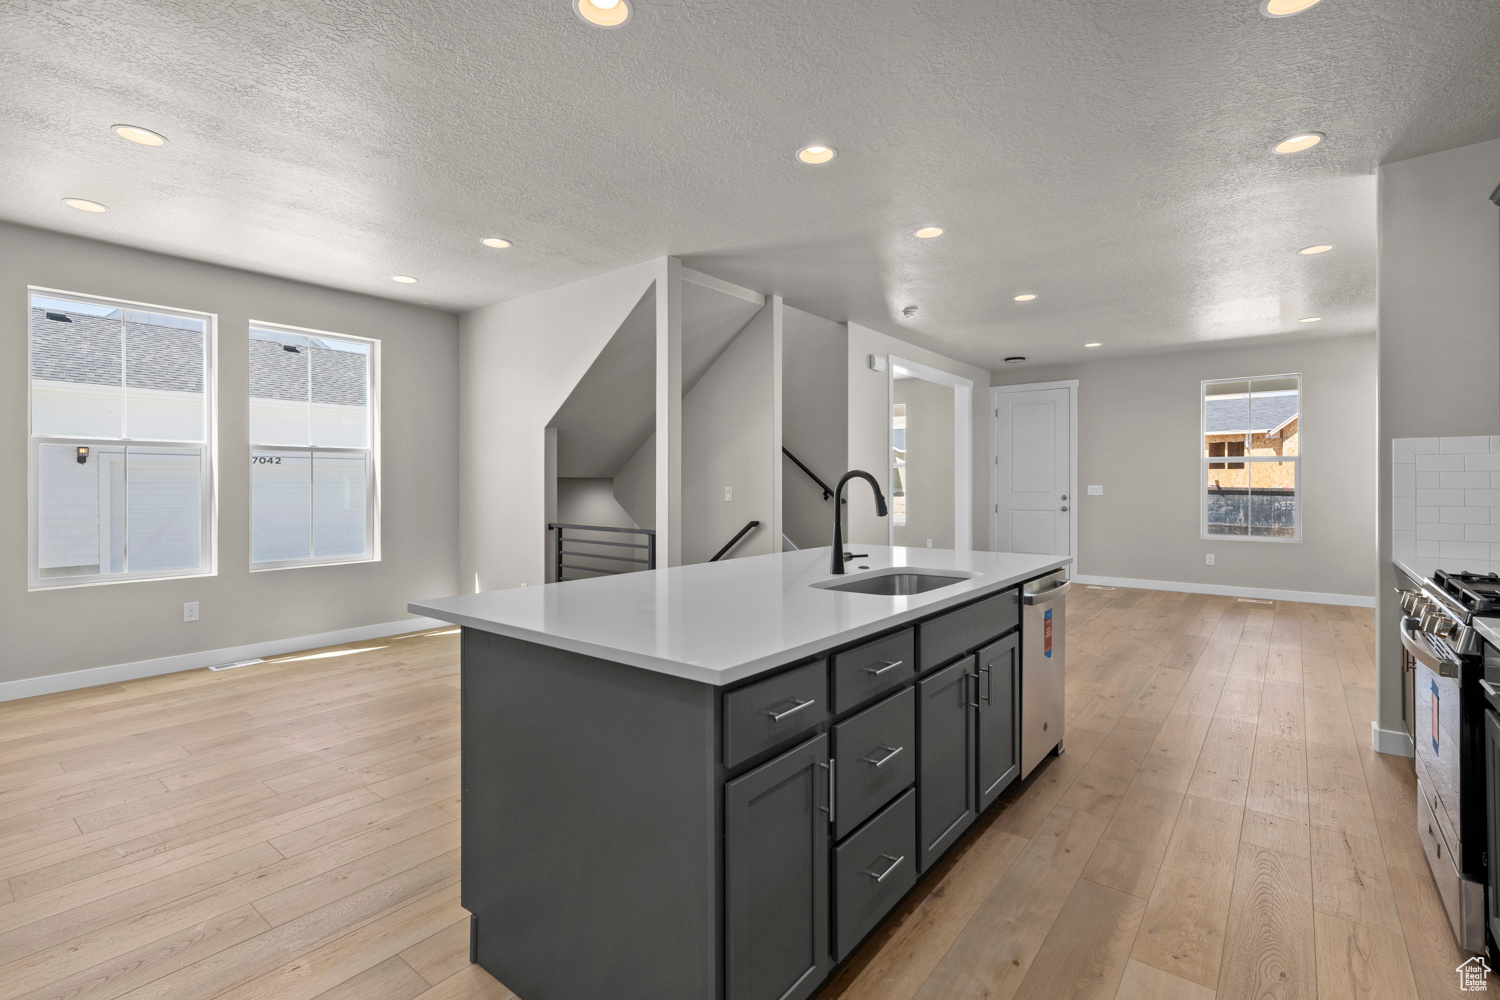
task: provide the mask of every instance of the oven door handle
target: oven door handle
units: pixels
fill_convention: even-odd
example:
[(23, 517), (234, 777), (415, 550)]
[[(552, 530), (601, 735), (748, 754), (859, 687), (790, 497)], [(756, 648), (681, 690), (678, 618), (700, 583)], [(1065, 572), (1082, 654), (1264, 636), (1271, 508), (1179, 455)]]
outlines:
[(1401, 641), (1406, 650), (1418, 661), (1443, 677), (1458, 677), (1460, 672), (1460, 664), (1440, 656), (1415, 629), (1408, 628), (1407, 623), (1411, 619), (1403, 619), (1400, 630)]

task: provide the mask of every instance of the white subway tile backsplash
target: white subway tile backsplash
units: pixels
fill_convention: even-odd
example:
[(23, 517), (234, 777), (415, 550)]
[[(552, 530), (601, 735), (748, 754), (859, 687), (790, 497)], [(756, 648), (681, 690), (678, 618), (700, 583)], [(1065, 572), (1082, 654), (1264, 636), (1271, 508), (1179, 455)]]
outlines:
[(1417, 547), (1416, 554), (1419, 557), (1438, 557), (1440, 554), (1440, 547), (1441, 543), (1436, 541), (1424, 541), (1420, 540), (1416, 543)]
[(1450, 523), (1448, 524), (1428, 524), (1418, 525), (1415, 530), (1416, 539), (1426, 541), (1462, 541), (1465, 537), (1465, 525)]
[(1415, 537), (1415, 533), (1410, 531), (1396, 530), (1393, 534), (1393, 554), (1398, 558), (1415, 556), (1417, 543)]
[(1416, 467), (1418, 472), (1443, 472), (1460, 471), (1464, 470), (1465, 456), (1461, 454), (1418, 454), (1416, 458)]
[(1435, 489), (1440, 488), (1440, 473), (1434, 472), (1417, 472), (1415, 475), (1415, 483), (1416, 489)]
[(1500, 453), (1471, 453), (1464, 456), (1464, 468), (1468, 471), (1500, 471)]
[(1500, 471), (1490, 472), (1491, 480), (1491, 489), (1500, 489)]
[[(1395, 530), (1414, 530), (1417, 520), (1417, 510), (1415, 498), (1395, 498), (1393, 502), (1393, 525)], [(1485, 522), (1489, 522), (1489, 513), (1485, 510)]]
[(1482, 506), (1487, 507), (1500, 506), (1500, 490), (1490, 489), (1465, 489), (1464, 493), (1465, 497), (1464, 504), (1471, 506)]
[(1431, 453), (1437, 453), (1441, 450), (1439, 438), (1412, 438), (1408, 439), (1400, 439), (1404, 447), (1416, 454)]
[(1480, 541), (1493, 543), (1500, 542), (1500, 525), (1478, 524), (1465, 524), (1465, 541)]
[(1472, 437), (1444, 437), (1439, 439), (1440, 445), (1439, 449), (1441, 453), (1460, 454), (1471, 452), (1489, 452), (1489, 436), (1474, 436)]
[[(1452, 541), (1442, 541), (1440, 545), (1440, 557), (1444, 559), (1475, 559), (1488, 560), (1491, 555), (1491, 544), (1482, 542)], [(1453, 567), (1459, 570), (1463, 567)]]
[(1491, 523), (1500, 524), (1500, 507), (1491, 507)]
[(1452, 524), (1487, 524), (1491, 522), (1490, 507), (1441, 507), (1439, 523)]
[(1492, 452), (1500, 453), (1500, 436), (1491, 436), (1489, 439), (1489, 450)]
[(1444, 489), (1472, 489), (1487, 490), (1491, 488), (1491, 473), (1483, 471), (1470, 472), (1466, 471), (1439, 472), (1440, 480), (1440, 487)]
[[(1441, 523), (1441, 512), (1444, 508), (1433, 506), (1416, 506), (1416, 523), (1420, 524), (1425, 523)], [(1396, 500), (1395, 504), (1402, 501)]]
[[(1416, 500), (1419, 505), (1430, 506), (1465, 506), (1465, 490), (1422, 489), (1420, 485), (1416, 492)], [(1481, 491), (1469, 491), (1477, 493)]]

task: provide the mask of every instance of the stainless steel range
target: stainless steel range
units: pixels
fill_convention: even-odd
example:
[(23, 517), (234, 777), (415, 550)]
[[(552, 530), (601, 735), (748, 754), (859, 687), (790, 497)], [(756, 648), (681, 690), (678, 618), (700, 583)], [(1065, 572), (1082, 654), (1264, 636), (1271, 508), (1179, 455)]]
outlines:
[(1477, 616), (1500, 613), (1500, 576), (1439, 571), (1414, 590), (1401, 592), (1403, 646), (1415, 661), (1415, 747), (1419, 797), (1417, 815), (1419, 836), (1459, 945), (1472, 953), (1485, 951), (1487, 862), (1486, 797), (1484, 746), (1485, 707), (1484, 644), (1473, 623)]

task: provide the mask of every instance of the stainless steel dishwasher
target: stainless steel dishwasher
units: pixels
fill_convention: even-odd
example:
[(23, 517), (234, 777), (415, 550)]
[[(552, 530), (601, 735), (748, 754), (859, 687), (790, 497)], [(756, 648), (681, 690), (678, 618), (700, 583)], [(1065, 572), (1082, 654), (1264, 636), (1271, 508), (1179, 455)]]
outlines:
[(1063, 747), (1065, 716), (1066, 614), (1064, 597), (1070, 585), (1065, 569), (1025, 583), (1022, 590), (1021, 727), (1021, 750), (1020, 777), (1024, 779), (1047, 754), (1055, 749), (1060, 753)]

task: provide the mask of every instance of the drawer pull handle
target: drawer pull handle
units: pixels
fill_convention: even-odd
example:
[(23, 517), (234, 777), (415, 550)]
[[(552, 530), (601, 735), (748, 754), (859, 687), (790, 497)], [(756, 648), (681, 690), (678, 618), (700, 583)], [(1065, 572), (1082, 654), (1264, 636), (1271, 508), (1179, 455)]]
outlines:
[(878, 749), (882, 750), (887, 752), (881, 758), (877, 759), (870, 757), (862, 758), (867, 762), (878, 768), (881, 767), (900, 753), (905, 747), (900, 747), (892, 748), (882, 744)]
[(895, 871), (898, 866), (905, 860), (904, 855), (899, 857), (893, 858), (887, 854), (882, 854), (881, 857), (891, 862), (884, 872), (877, 875), (875, 872), (866, 869), (863, 873), (875, 879), (877, 883), (882, 882)]
[(791, 715), (815, 704), (817, 700), (807, 700), (799, 703), (788, 709), (779, 713), (773, 710), (769, 710), (765, 713), (770, 716), (772, 720), (778, 722)]
[(868, 665), (860, 668), (874, 676), (878, 676), (888, 671), (903, 665), (903, 660), (892, 661), (884, 662), (879, 666)]
[(1483, 679), (1477, 681), (1486, 694), (1492, 697), (1500, 697), (1500, 690), (1497, 690), (1495, 686)]
[(828, 785), (827, 789), (828, 803), (827, 807), (819, 807), (820, 811), (825, 811), (828, 815), (828, 821), (831, 825), (836, 822), (836, 783), (835, 766), (836, 762), (834, 758), (830, 758), (826, 763), (819, 762), (818, 766), (828, 770)]

